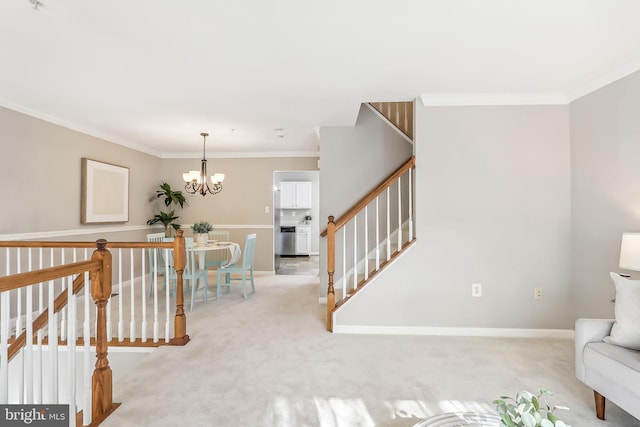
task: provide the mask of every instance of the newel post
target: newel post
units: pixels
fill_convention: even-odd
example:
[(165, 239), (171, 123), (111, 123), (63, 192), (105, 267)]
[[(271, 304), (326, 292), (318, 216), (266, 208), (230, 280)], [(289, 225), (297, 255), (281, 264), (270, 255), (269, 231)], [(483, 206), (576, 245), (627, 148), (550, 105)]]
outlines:
[(92, 261), (99, 261), (102, 265), (99, 270), (91, 272), (91, 295), (97, 308), (96, 351), (96, 361), (95, 368), (92, 378), (92, 421), (104, 417), (113, 410), (112, 389), (112, 373), (107, 356), (107, 346), (106, 306), (112, 292), (112, 255), (106, 248), (107, 240), (101, 239), (96, 241), (97, 248), (92, 255)]
[(184, 230), (177, 230), (177, 234), (174, 240), (174, 247), (173, 251), (174, 261), (174, 267), (176, 271), (176, 312), (174, 322), (174, 336), (169, 343), (172, 345), (185, 345), (189, 340), (186, 329), (186, 316), (184, 310), (183, 277), (183, 274), (186, 263), (186, 249), (185, 240), (183, 234)]
[(327, 237), (327, 261), (328, 279), (327, 302), (327, 330), (332, 332), (332, 314), (335, 307), (334, 275), (335, 267), (335, 235), (336, 227), (334, 221), (334, 216), (328, 216)]

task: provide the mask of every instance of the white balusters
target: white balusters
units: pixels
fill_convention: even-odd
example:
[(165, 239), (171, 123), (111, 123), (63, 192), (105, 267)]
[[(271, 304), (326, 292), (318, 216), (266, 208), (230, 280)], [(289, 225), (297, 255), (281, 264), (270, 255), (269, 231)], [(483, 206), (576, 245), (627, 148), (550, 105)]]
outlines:
[(347, 238), (346, 227), (343, 227), (343, 236), (342, 243), (343, 241), (342, 250), (342, 268), (343, 266), (342, 275), (342, 282), (343, 294), (343, 298), (346, 298), (347, 290), (347, 284), (348, 286), (347, 280), (346, 265), (347, 267), (346, 254), (347, 253), (346, 244)]
[(353, 282), (353, 290), (357, 289), (357, 283), (358, 279), (357, 272), (357, 266), (358, 262), (357, 253), (357, 216), (354, 216), (353, 221), (354, 232), (353, 233), (353, 268), (352, 272)]
[(88, 425), (91, 423), (92, 411), (92, 381), (93, 365), (91, 364), (90, 329), (91, 324), (90, 315), (91, 312), (90, 307), (91, 302), (90, 297), (90, 290), (91, 292), (89, 273), (85, 271), (84, 276), (84, 308), (83, 331), (84, 338), (83, 347), (83, 370), (82, 379), (83, 389), (82, 393), (83, 411), (83, 425)]
[(413, 169), (409, 167), (408, 174), (408, 222), (409, 232), (408, 238), (410, 242), (413, 240), (413, 198), (412, 173)]
[[(66, 320), (67, 310), (64, 306), (60, 312), (61, 319), (59, 332), (61, 341), (66, 341)], [(65, 252), (63, 248), (61, 251), (61, 265), (65, 265)], [(63, 280), (60, 281), (61, 287), (61, 291), (65, 291), (65, 285)], [(52, 261), (52, 266), (54, 266), (54, 261), (52, 257), (51, 263)]]
[(119, 248), (117, 253), (118, 253), (118, 303), (118, 324), (117, 322), (118, 339), (119, 343), (124, 341), (124, 329), (123, 298), (122, 281), (123, 283), (122, 252), (122, 248)]
[[(33, 372), (34, 372), (33, 353), (33, 286), (28, 286), (25, 291), (26, 293), (26, 304), (25, 308), (26, 314), (25, 331), (26, 343), (24, 352), (25, 380), (25, 402), (33, 402), (34, 398), (34, 389), (33, 385), (34, 381)], [(32, 253), (31, 248), (28, 248), (28, 271), (32, 271)]]
[(368, 241), (369, 230), (368, 223), (368, 206), (364, 208), (364, 254), (363, 258), (364, 262), (364, 279), (367, 280), (369, 276), (368, 265), (369, 250)]
[[(146, 304), (147, 296), (146, 277), (147, 277), (146, 273), (145, 264), (146, 260), (145, 251), (153, 251), (153, 249), (143, 249), (141, 256), (142, 273), (141, 288), (141, 300), (142, 304), (141, 311), (141, 316), (142, 320), (141, 325), (141, 341), (146, 343), (147, 339), (147, 309)], [(150, 282), (153, 280), (149, 277)], [(149, 285), (151, 286), (151, 282)]]
[(402, 248), (402, 205), (401, 182), (401, 178), (398, 178), (397, 185), (398, 207), (398, 218), (397, 239), (398, 237), (397, 243), (399, 252)]
[(49, 313), (48, 320), (48, 338), (49, 356), (47, 373), (49, 386), (47, 396), (45, 399), (46, 401), (58, 403), (58, 322), (58, 313), (55, 313), (54, 308), (55, 291), (54, 280), (49, 281), (48, 306)]
[(375, 252), (376, 262), (375, 260), (376, 270), (380, 269), (380, 236), (379, 229), (380, 225), (379, 220), (379, 195), (375, 200), (376, 204), (375, 205), (376, 214), (375, 227)]
[(389, 188), (387, 188), (386, 191), (386, 248), (386, 260), (389, 261), (391, 257), (391, 252), (390, 217), (390, 195)]
[[(170, 324), (171, 320), (170, 309), (170, 287), (171, 289), (169, 278), (169, 262), (166, 261), (172, 256), (173, 252), (165, 248), (165, 263), (166, 267), (165, 278), (165, 293), (166, 297), (165, 306), (165, 313), (166, 317), (165, 326), (165, 342), (169, 343), (170, 339)], [(194, 281), (191, 281), (191, 286), (195, 286)]]
[(155, 343), (159, 341), (159, 337), (158, 304), (158, 276), (157, 269), (158, 263), (157, 261), (158, 251), (154, 249), (154, 260), (153, 258), (154, 266), (154, 272), (153, 295), (153, 342)]
[[(130, 313), (129, 336), (130, 340), (133, 341), (136, 339), (135, 302), (135, 286), (134, 257), (134, 252), (133, 247), (130, 251)], [(142, 299), (145, 299), (145, 294), (143, 290), (142, 295)], [(144, 266), (141, 273), (144, 278)], [(144, 248), (143, 251), (143, 260), (144, 258)]]
[[(67, 279), (68, 299), (68, 315), (67, 346), (67, 363), (68, 369), (67, 374), (68, 376), (66, 382), (68, 388), (66, 398), (69, 405), (69, 413), (75, 415), (77, 411), (76, 406), (76, 352), (77, 345), (76, 341), (77, 313), (77, 301), (73, 292), (73, 277), (69, 276)], [(73, 421), (75, 424), (75, 416), (69, 416)]]
[[(7, 291), (0, 293), (0, 404), (8, 404), (8, 344), (10, 320), (9, 314), (10, 306), (10, 292)], [(9, 258), (8, 253), (6, 258)]]

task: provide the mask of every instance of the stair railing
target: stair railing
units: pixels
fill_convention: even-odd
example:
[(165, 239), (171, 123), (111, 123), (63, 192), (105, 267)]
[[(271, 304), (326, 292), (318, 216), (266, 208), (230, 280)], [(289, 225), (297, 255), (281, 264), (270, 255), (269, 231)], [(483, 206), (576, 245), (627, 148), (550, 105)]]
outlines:
[[(413, 173), (415, 166), (415, 159), (413, 156), (340, 217), (329, 216), (327, 228), (320, 236), (327, 237), (327, 268), (328, 274), (327, 297), (327, 330), (333, 331), (333, 312), (352, 296), (376, 274), (384, 268), (403, 250), (414, 241), (413, 196)], [(336, 288), (341, 291), (336, 297)]]
[[(107, 345), (132, 345), (155, 346), (164, 344), (183, 345), (190, 341), (186, 331), (182, 276), (186, 260), (183, 232), (179, 230), (173, 242), (107, 242), (101, 239), (95, 243), (83, 242), (0, 242), (6, 275), (0, 278), (0, 404), (14, 403), (43, 404), (66, 403), (70, 405), (71, 424), (94, 425), (96, 420), (106, 417), (115, 407), (111, 399), (111, 372), (107, 356)], [(176, 280), (173, 333), (170, 329), (170, 285), (165, 287), (165, 322), (163, 332), (159, 318), (160, 293), (158, 276), (163, 274), (157, 270), (149, 277), (153, 296), (148, 297), (148, 269), (144, 266), (150, 255), (144, 251), (151, 251), (153, 264), (158, 265), (158, 255), (164, 250), (166, 256), (173, 252), (173, 270)], [(65, 349), (67, 370), (70, 376), (63, 387), (60, 381), (59, 358), (61, 349)], [(76, 350), (80, 346), (84, 348), (83, 375), (78, 379), (73, 376), (76, 371)], [(129, 286), (130, 319), (123, 318), (124, 291)], [(97, 359), (92, 381), (90, 371), (90, 346), (95, 346)], [(146, 323), (152, 326), (153, 342), (148, 341)], [(117, 336), (112, 336), (112, 317), (116, 317)], [(154, 298), (152, 309), (146, 312), (147, 298)], [(130, 320), (128, 337), (124, 333), (126, 320)], [(97, 245), (98, 249), (88, 256), (88, 249)], [(136, 307), (141, 308), (142, 315), (136, 318)], [(123, 277), (126, 271), (130, 276), (126, 284)], [(75, 384), (83, 384), (82, 390), (76, 391)], [(117, 256), (113, 257), (109, 248), (114, 249)], [(114, 269), (118, 277), (113, 281)], [(159, 339), (164, 334), (164, 343)]]

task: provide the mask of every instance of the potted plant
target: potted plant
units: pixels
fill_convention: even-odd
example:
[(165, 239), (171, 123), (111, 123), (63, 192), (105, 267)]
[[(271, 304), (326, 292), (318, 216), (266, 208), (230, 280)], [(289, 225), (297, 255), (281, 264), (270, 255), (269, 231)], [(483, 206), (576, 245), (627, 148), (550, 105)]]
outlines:
[(304, 220), (306, 224), (309, 224), (311, 222), (312, 218), (312, 216), (310, 215), (305, 215)]
[[(179, 205), (182, 209), (187, 202), (184, 195), (181, 191), (176, 191), (171, 188), (170, 184), (163, 182), (160, 186), (160, 190), (156, 190), (156, 195), (151, 197), (149, 201), (152, 202), (160, 198), (164, 198), (163, 202), (166, 207), (169, 207), (174, 204)], [(171, 229), (178, 230), (181, 226), (175, 222), (179, 217), (175, 215), (175, 211), (173, 210), (166, 212), (162, 211), (147, 221), (148, 226), (158, 223), (163, 223), (165, 231), (165, 236), (170, 237), (171, 235)]]
[(521, 391), (517, 393), (515, 398), (507, 396), (503, 396), (493, 401), (499, 416), (501, 418), (500, 427), (571, 427), (556, 417), (554, 413), (555, 409), (561, 409), (568, 410), (568, 408), (561, 406), (550, 406), (545, 399), (544, 402), (540, 402), (542, 395), (553, 395), (551, 391), (541, 388), (537, 396), (530, 392), (526, 391)]
[(208, 232), (214, 229), (210, 223), (206, 221), (198, 221), (193, 224), (191, 228), (193, 232), (196, 237), (198, 246), (206, 246), (208, 239)]

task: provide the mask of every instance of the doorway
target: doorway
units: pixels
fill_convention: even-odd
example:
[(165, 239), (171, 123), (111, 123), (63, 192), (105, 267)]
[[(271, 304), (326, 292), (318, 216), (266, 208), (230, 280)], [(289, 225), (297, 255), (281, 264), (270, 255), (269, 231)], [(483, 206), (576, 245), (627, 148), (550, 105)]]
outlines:
[(274, 269), (276, 274), (286, 274), (317, 275), (319, 262), (319, 171), (274, 171), (274, 194), (273, 210), (274, 218)]

